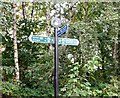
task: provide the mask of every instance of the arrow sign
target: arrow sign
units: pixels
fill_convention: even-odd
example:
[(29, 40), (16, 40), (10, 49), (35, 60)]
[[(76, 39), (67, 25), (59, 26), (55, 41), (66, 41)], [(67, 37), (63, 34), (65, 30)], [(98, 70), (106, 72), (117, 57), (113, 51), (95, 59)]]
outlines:
[(76, 39), (66, 38), (58, 38), (58, 44), (71, 45), (78, 45), (79, 43), (80, 42)]
[[(39, 43), (37, 42), (42, 43), (49, 43), (54, 44), (54, 38), (52, 37), (43, 36), (37, 35), (31, 35), (30, 34), (29, 39), (32, 43), (34, 42), (36, 42)], [(58, 38), (58, 44), (69, 45), (78, 45), (79, 43), (80, 42), (76, 39), (66, 38)]]
[(59, 30), (57, 32), (58, 37), (59, 36), (63, 34), (65, 31), (66, 33), (66, 31), (68, 28), (68, 24), (64, 26)]

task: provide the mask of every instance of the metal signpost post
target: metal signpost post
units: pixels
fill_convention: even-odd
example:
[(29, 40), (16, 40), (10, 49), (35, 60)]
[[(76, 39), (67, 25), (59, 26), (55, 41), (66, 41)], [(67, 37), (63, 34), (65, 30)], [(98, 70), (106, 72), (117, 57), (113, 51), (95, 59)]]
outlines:
[(55, 89), (54, 94), (55, 98), (57, 98), (58, 94), (58, 41), (57, 32), (57, 28), (53, 28), (55, 29), (54, 34), (55, 37), (54, 42), (55, 42), (54, 46), (55, 44), (54, 49), (54, 91)]
[(52, 18), (51, 23), (51, 24), (54, 28), (54, 38), (55, 36), (54, 41), (55, 45), (54, 43), (55, 46), (54, 47), (54, 97), (57, 98), (58, 96), (58, 38), (57, 34), (58, 26), (59, 28), (61, 24), (61, 20), (59, 18), (56, 17)]

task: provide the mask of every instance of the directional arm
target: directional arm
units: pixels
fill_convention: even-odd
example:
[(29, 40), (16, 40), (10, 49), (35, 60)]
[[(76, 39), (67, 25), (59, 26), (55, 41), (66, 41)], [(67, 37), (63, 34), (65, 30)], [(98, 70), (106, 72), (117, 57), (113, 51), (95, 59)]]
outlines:
[[(29, 37), (29, 39), (33, 44), (33, 42), (40, 43), (49, 43), (54, 44), (54, 37), (49, 37), (37, 35), (32, 35), (32, 33)], [(68, 45), (72, 45), (77, 46), (79, 43), (80, 42), (76, 39), (66, 38), (58, 38), (58, 44)]]

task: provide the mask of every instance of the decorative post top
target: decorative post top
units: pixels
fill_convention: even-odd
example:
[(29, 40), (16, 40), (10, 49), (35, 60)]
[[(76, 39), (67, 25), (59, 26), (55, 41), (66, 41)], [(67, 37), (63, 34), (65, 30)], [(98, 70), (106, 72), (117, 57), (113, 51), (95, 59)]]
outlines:
[(60, 18), (54, 17), (51, 19), (51, 25), (56, 28), (60, 27), (61, 23), (61, 22)]

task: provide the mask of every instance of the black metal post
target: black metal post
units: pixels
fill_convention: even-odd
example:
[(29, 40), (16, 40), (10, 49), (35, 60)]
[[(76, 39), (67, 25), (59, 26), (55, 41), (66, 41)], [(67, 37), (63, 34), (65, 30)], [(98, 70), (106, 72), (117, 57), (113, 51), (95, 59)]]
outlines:
[(55, 37), (54, 42), (55, 43), (54, 46), (55, 44), (54, 49), (54, 98), (57, 98), (58, 96), (58, 42), (57, 29), (59, 28), (54, 28), (54, 39)]

